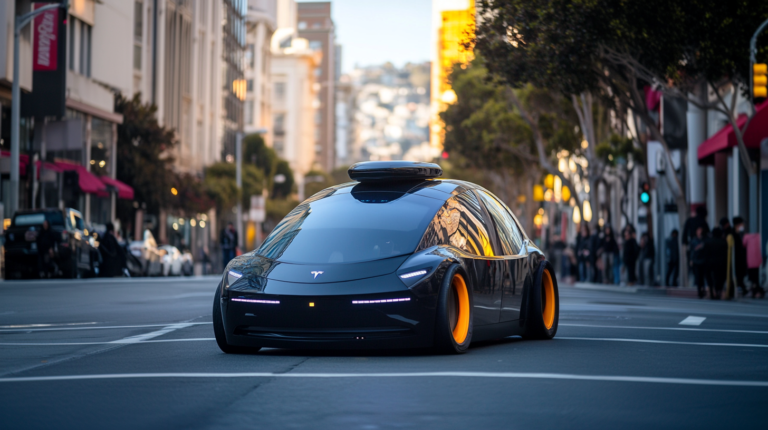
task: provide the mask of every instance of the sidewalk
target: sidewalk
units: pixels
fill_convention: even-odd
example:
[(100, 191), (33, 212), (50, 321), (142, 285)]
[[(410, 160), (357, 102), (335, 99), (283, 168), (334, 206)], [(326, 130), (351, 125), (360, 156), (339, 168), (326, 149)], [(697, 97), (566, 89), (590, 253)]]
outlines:
[(650, 295), (663, 295), (675, 297), (698, 298), (697, 289), (695, 288), (671, 287), (673, 288), (665, 287), (631, 286), (610, 285), (604, 284), (578, 282), (570, 284), (564, 282), (561, 284), (570, 287), (580, 289), (591, 290), (608, 291), (622, 293)]

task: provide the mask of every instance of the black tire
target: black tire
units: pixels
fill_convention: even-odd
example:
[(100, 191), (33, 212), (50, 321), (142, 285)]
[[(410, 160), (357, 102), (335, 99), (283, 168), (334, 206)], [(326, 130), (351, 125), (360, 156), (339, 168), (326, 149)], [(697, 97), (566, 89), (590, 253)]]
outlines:
[(223, 322), (223, 317), (221, 311), (220, 297), (221, 295), (221, 287), (220, 284), (216, 291), (213, 303), (213, 327), (216, 341), (219, 347), (224, 353), (231, 354), (245, 354), (258, 352), (261, 348), (259, 347), (242, 347), (230, 345), (227, 342)]
[(438, 352), (445, 353), (460, 354), (466, 352), (471, 342), (473, 331), (473, 315), (472, 310), (473, 304), (472, 291), (466, 276), (461, 270), (460, 266), (456, 264), (446, 270), (438, 297), (435, 331), (435, 348)]
[(532, 287), (529, 292), (528, 290), (525, 328), (523, 337), (527, 339), (533, 339), (548, 340), (554, 338), (557, 331), (559, 320), (559, 292), (554, 270), (551, 264), (547, 261), (542, 261), (537, 269)]

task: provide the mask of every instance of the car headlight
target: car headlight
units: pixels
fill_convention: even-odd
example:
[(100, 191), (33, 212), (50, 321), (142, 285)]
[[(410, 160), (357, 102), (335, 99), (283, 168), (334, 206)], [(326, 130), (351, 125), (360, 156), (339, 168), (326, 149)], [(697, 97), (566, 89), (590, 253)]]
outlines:
[(229, 288), (230, 286), (236, 282), (241, 278), (242, 278), (243, 274), (234, 270), (229, 270), (225, 275), (225, 288)]

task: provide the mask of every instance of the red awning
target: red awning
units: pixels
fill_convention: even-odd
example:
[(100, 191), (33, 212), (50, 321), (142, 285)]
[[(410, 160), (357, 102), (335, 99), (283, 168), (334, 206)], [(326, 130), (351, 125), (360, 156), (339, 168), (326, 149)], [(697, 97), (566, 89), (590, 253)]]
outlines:
[(103, 176), (99, 179), (109, 187), (113, 187), (117, 189), (118, 193), (118, 198), (132, 200), (134, 199), (134, 192), (133, 188), (126, 184), (116, 179), (113, 179), (107, 176)]
[[(716, 153), (730, 149), (737, 146), (737, 140), (735, 132), (730, 124), (724, 127), (715, 134), (700, 145), (697, 152), (700, 165), (714, 164), (714, 157)], [(764, 101), (761, 105), (756, 106), (756, 112), (743, 136), (746, 148), (759, 148), (761, 140), (768, 137), (768, 101)], [(743, 114), (738, 117), (736, 123), (741, 130), (749, 117)]]
[(97, 177), (88, 171), (85, 167), (81, 165), (58, 161), (60, 162), (53, 163), (58, 167), (64, 171), (70, 171), (75, 170), (78, 174), (78, 185), (83, 193), (93, 194), (99, 197), (108, 197), (109, 195), (105, 184), (100, 181)]
[[(29, 156), (26, 154), (20, 154), (19, 157), (20, 164), (19, 167), (19, 174), (22, 176), (26, 175), (27, 166), (29, 163)], [(0, 158), (10, 158), (11, 156), (10, 151), (0, 150)]]

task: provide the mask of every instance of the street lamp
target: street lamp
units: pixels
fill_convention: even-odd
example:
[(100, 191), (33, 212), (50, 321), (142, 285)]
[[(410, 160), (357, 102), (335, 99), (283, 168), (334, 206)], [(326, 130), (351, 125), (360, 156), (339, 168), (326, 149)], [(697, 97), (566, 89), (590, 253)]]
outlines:
[(20, 158), (19, 137), (20, 115), (20, 96), (19, 57), (20, 43), (19, 41), (21, 29), (31, 22), (35, 16), (52, 9), (60, 8), (64, 9), (65, 14), (68, 9), (68, 0), (63, 0), (62, 4), (51, 4), (41, 7), (23, 15), (16, 16), (14, 24), (14, 46), (12, 96), (11, 119), (11, 162), (10, 213), (13, 214), (18, 210), (19, 196), (19, 168)]

